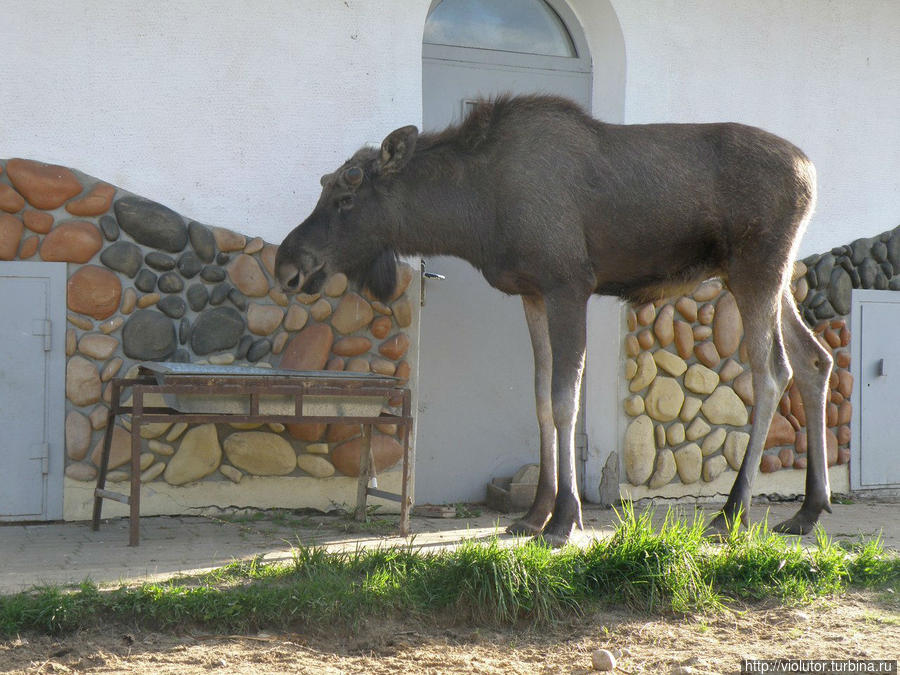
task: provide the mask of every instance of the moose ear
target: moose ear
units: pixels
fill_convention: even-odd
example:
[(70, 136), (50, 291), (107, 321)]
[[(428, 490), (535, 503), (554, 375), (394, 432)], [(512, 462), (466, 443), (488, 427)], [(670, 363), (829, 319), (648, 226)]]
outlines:
[(381, 146), (381, 156), (380, 167), (383, 172), (396, 172), (403, 168), (412, 156), (418, 136), (418, 130), (413, 124), (396, 129), (385, 138)]
[(376, 298), (383, 302), (387, 302), (395, 292), (397, 283), (397, 264), (396, 253), (389, 249), (384, 249), (372, 261), (368, 269), (364, 273), (363, 283)]

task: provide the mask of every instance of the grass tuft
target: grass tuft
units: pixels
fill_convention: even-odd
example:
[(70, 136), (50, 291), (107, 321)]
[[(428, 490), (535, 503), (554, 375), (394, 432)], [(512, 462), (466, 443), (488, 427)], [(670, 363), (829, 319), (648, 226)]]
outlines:
[(506, 546), (497, 538), (484, 542), (467, 542), (453, 550), (427, 554), (407, 547), (332, 553), (320, 548), (297, 546), (290, 564), (266, 563), (259, 558), (239, 561), (199, 576), (103, 591), (88, 581), (74, 588), (42, 587), (0, 598), (0, 636), (23, 632), (60, 633), (108, 620), (160, 629), (193, 625), (212, 631), (229, 632), (319, 624), (351, 627), (392, 612), (406, 612), (425, 618), (451, 615), (476, 623), (548, 622), (585, 611), (592, 603), (613, 602), (646, 611), (682, 613), (720, 609), (732, 601), (772, 599), (794, 604), (850, 588), (896, 588), (900, 578), (900, 558), (884, 550), (880, 537), (841, 547), (818, 528), (815, 546), (804, 550), (797, 539), (772, 534), (764, 523), (730, 531), (722, 545), (713, 545), (703, 536), (704, 524), (699, 516), (688, 522), (668, 511), (658, 528), (649, 509), (639, 515), (626, 503), (614, 535), (583, 548), (571, 546), (555, 551), (530, 541)]

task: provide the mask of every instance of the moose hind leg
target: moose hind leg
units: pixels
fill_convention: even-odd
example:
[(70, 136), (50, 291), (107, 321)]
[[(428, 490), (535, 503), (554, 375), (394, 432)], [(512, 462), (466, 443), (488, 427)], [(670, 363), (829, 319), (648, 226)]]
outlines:
[(575, 427), (579, 404), (580, 388), (584, 365), (586, 334), (586, 312), (587, 300), (570, 291), (568, 294), (545, 298), (552, 358), (551, 398), (553, 418), (557, 433), (558, 455), (558, 488), (552, 516), (540, 536), (543, 541), (555, 547), (565, 545), (576, 526), (582, 528), (582, 511), (576, 482), (575, 459)]
[(791, 377), (791, 370), (784, 345), (780, 322), (780, 285), (770, 289), (759, 287), (759, 279), (748, 276), (729, 279), (729, 285), (740, 309), (744, 328), (744, 341), (749, 357), (754, 395), (754, 414), (749, 443), (736, 479), (725, 505), (710, 525), (710, 533), (724, 533), (740, 514), (743, 524), (747, 523), (753, 483), (757, 475), (766, 438), (778, 403)]
[(524, 517), (512, 523), (506, 530), (511, 534), (534, 535), (540, 533), (550, 517), (557, 494), (557, 445), (551, 398), (551, 383), (552, 359), (545, 304), (542, 297), (523, 296), (522, 299), (534, 354), (536, 410), (540, 435), (540, 465), (537, 491), (534, 502)]
[(818, 342), (799, 316), (792, 298), (787, 291), (782, 295), (782, 317), (786, 347), (794, 372), (794, 380), (802, 398), (806, 415), (808, 439), (806, 486), (803, 504), (794, 516), (774, 527), (775, 531), (791, 534), (804, 534), (811, 531), (823, 509), (830, 512), (830, 488), (827, 470), (826, 441), (826, 407), (827, 385), (833, 364), (831, 356)]

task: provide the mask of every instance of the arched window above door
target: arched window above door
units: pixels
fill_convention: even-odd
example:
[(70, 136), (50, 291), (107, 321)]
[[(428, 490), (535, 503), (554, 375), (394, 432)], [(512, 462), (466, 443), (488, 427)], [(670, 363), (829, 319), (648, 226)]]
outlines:
[(428, 44), (495, 50), (519, 53), (563, 57), (578, 57), (574, 43), (564, 23), (554, 10), (544, 0), (521, 0), (517, 3), (506, 0), (442, 0), (431, 12), (426, 23), (423, 41)]

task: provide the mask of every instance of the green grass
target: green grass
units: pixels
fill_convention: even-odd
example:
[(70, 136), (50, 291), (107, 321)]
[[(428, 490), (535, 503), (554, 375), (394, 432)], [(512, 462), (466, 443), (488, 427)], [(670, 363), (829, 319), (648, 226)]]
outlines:
[(423, 553), (407, 547), (333, 554), (318, 548), (297, 547), (291, 564), (271, 564), (255, 559), (237, 562), (201, 576), (103, 591), (89, 582), (75, 588), (44, 587), (0, 598), (0, 635), (12, 635), (25, 631), (59, 633), (109, 620), (158, 629), (197, 626), (207, 630), (228, 632), (313, 625), (353, 626), (364, 620), (401, 612), (422, 618), (450, 615), (475, 623), (547, 622), (586, 611), (604, 601), (648, 611), (681, 613), (716, 610), (736, 601), (774, 600), (796, 603), (854, 588), (896, 589), (900, 578), (900, 558), (884, 551), (878, 539), (842, 546), (833, 543), (820, 529), (815, 546), (804, 550), (795, 539), (775, 535), (758, 525), (746, 530), (733, 530), (722, 545), (711, 545), (703, 536), (703, 522), (679, 520), (669, 511), (660, 527), (654, 529), (649, 511), (637, 516), (628, 505), (613, 536), (582, 549), (572, 546), (555, 551), (530, 542), (504, 548), (498, 540), (466, 543), (451, 552)]

